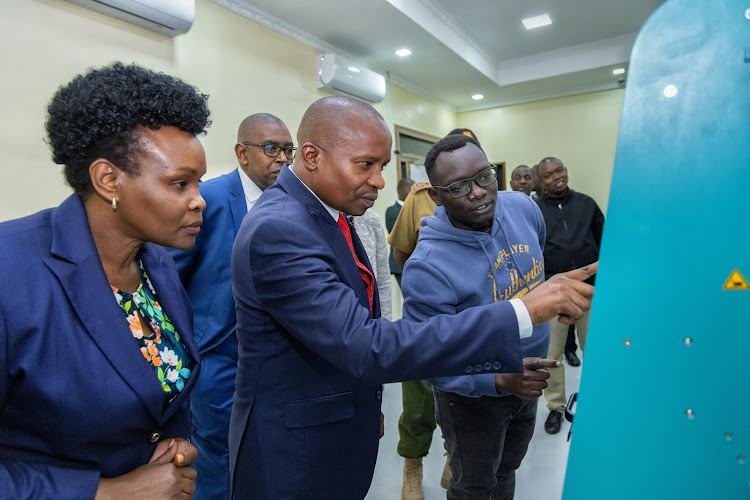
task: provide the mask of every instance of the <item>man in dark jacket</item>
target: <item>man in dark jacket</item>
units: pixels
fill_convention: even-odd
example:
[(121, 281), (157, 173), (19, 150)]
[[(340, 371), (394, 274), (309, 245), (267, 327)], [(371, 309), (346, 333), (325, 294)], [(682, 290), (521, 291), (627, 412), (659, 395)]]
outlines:
[[(546, 280), (556, 274), (568, 271), (597, 261), (604, 222), (604, 216), (595, 201), (587, 195), (573, 191), (568, 186), (568, 172), (560, 159), (552, 157), (546, 157), (538, 165), (539, 178), (545, 193), (537, 200), (546, 224), (546, 241), (544, 250), (545, 270)], [(545, 423), (545, 431), (553, 435), (560, 431), (564, 409), (566, 404), (564, 367), (550, 369), (550, 376), (545, 394), (550, 413)], [(565, 344), (569, 326), (552, 319), (551, 324), (550, 346), (547, 358), (562, 361)], [(581, 350), (584, 351), (589, 319), (588, 312), (575, 323)], [(593, 276), (588, 283), (593, 284)]]
[[(386, 210), (385, 219), (386, 227), (389, 234), (392, 231), (402, 207), (405, 199), (414, 183), (412, 179), (404, 177), (400, 179), (397, 185), (397, 190), (398, 198), (395, 203)], [(395, 260), (393, 247), (390, 248), (389, 259), (390, 271), (396, 279), (399, 286), (401, 286), (401, 282), (402, 270)]]

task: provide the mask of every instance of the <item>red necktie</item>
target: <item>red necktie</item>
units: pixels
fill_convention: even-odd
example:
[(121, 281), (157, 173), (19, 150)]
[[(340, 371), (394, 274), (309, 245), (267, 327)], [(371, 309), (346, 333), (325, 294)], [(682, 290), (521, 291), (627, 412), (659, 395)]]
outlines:
[(349, 226), (343, 213), (339, 212), (339, 216), (337, 222), (345, 237), (355, 261), (361, 277), (366, 286), (371, 314), (373, 311), (374, 283), (374, 277), (367, 267), (357, 258), (353, 245), (351, 232)]

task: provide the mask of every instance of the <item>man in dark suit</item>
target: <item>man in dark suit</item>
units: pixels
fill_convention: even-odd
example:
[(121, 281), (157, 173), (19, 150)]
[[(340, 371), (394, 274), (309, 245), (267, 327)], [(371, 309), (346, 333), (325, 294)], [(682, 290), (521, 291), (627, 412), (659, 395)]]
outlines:
[[(398, 198), (395, 203), (386, 210), (385, 219), (387, 231), (390, 233), (397, 219), (404, 201), (409, 192), (411, 187), (415, 182), (409, 178), (401, 178), (397, 185), (397, 190)], [(394, 250), (391, 246), (389, 256), (390, 273), (396, 278), (399, 288), (401, 285), (402, 268), (396, 262), (394, 258)]]
[(276, 184), (266, 190), (240, 228), (231, 254), (239, 347), (239, 360), (229, 439), (233, 497), (237, 499), (274, 498), (364, 498), (369, 488), (376, 460), (381, 421), (381, 383), (436, 376), (523, 370), (519, 349), (520, 339), (530, 334), (532, 327), (562, 313), (571, 323), (589, 308), (593, 287), (580, 282), (595, 272), (596, 265), (550, 280), (514, 302), (504, 301), (450, 315), (435, 316), (423, 322), (380, 320), (377, 290), (365, 251), (345, 215), (360, 215), (373, 205), (384, 183), (381, 171), (390, 160), (392, 142), (387, 124), (370, 105), (349, 97), (325, 97), (312, 104), (303, 117), (297, 135), (299, 150), (293, 166), (282, 168)]
[(211, 499), (224, 500), (230, 496), (228, 436), (237, 361), (237, 347), (235, 309), (232, 293), (231, 248), (242, 220), (264, 190), (274, 183), (284, 163), (292, 161), (294, 148), (291, 136), (285, 124), (278, 117), (260, 112), (247, 117), (240, 124), (234, 148), (239, 167), (232, 172), (202, 183), (199, 188), (207, 206), (203, 214), (204, 224), (193, 248), (185, 251), (170, 249), (179, 271), (181, 280), (191, 300), (194, 310), (194, 331), (203, 361), (203, 372), (192, 393), (191, 408), (193, 418), (192, 441), (199, 452), (197, 488), (194, 498), (201, 500)]

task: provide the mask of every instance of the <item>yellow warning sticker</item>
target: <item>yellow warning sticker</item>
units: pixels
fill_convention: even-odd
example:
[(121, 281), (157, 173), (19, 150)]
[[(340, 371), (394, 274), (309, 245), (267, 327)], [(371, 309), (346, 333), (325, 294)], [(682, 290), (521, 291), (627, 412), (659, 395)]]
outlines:
[(723, 287), (724, 290), (746, 290), (750, 288), (748, 282), (738, 269), (734, 269), (731, 274), (725, 283)]

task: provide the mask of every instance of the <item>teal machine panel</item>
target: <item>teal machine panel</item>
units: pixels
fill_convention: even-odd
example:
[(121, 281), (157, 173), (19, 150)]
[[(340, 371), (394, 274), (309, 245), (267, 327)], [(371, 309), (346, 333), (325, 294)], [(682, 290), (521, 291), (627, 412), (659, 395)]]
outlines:
[(668, 0), (646, 22), (633, 47), (615, 162), (590, 326), (563, 496), (565, 500), (595, 499), (750, 499), (750, 291), (746, 285), (750, 275), (750, 18), (750, 0)]

